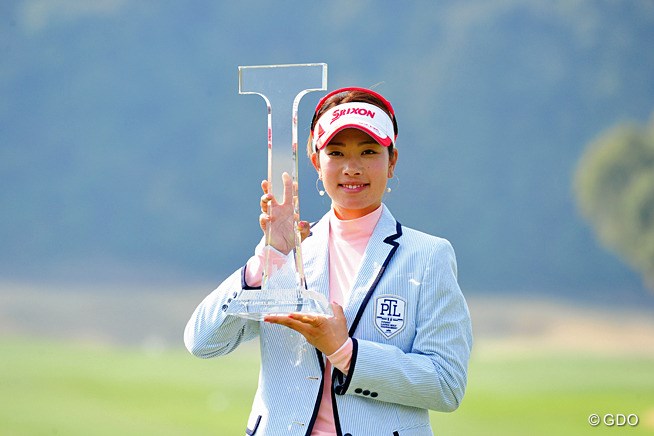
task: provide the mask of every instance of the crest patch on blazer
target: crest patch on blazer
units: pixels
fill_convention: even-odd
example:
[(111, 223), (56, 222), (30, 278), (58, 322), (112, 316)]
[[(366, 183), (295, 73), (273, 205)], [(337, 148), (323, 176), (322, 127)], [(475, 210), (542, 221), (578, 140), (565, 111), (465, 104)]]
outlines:
[(405, 317), (406, 301), (395, 295), (380, 295), (375, 300), (375, 326), (387, 340), (399, 333), (404, 328), (405, 322)]

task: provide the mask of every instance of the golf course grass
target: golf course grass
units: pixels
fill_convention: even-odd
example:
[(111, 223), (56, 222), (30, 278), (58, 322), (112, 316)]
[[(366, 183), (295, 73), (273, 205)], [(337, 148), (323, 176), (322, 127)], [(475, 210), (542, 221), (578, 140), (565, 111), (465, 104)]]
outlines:
[[(10, 337), (0, 338), (0, 435), (242, 435), (256, 385), (259, 364), (256, 344), (246, 344), (228, 357), (206, 360), (195, 358), (182, 349), (148, 349)], [(529, 355), (522, 353), (493, 352), (487, 348), (474, 354), (470, 366), (468, 391), (461, 407), (453, 414), (431, 413), (435, 434), (452, 435), (511, 435), (646, 434), (654, 434), (654, 358), (616, 355), (577, 355), (570, 353)], [(638, 415), (638, 425), (591, 426), (587, 419), (591, 413)]]

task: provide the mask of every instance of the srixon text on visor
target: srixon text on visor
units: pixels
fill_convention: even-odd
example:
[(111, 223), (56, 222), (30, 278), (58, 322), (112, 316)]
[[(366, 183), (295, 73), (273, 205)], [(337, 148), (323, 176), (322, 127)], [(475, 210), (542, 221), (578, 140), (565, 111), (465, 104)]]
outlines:
[(374, 118), (376, 114), (374, 111), (368, 109), (362, 108), (350, 108), (346, 109), (339, 109), (335, 110), (332, 114), (333, 117), (330, 124), (334, 122), (342, 116), (352, 114), (371, 117), (369, 118)]

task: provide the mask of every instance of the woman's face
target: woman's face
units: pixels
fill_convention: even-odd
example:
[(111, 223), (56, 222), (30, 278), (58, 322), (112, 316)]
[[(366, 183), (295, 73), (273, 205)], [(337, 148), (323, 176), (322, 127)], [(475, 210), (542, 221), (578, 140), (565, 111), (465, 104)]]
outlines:
[(325, 190), (331, 198), (336, 216), (341, 219), (353, 219), (361, 217), (377, 209), (381, 204), (386, 188), (387, 180), (392, 177), (397, 159), (397, 150), (394, 149), (390, 156), (387, 148), (379, 144), (371, 137), (361, 130), (350, 128), (339, 131), (323, 149), (311, 156), (312, 162), (324, 184)]

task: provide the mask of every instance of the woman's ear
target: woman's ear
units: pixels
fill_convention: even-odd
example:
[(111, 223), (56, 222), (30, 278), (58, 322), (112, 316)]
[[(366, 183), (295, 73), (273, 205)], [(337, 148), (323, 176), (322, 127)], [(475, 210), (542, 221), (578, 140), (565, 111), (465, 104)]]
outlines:
[(318, 173), (319, 177), (320, 175), (320, 167), (319, 156), (319, 152), (313, 152), (311, 155), (311, 162), (314, 167)]
[(396, 167), (398, 156), (398, 151), (394, 147), (393, 151), (390, 156), (389, 161), (388, 177), (389, 179), (393, 177), (394, 175), (395, 165)]

